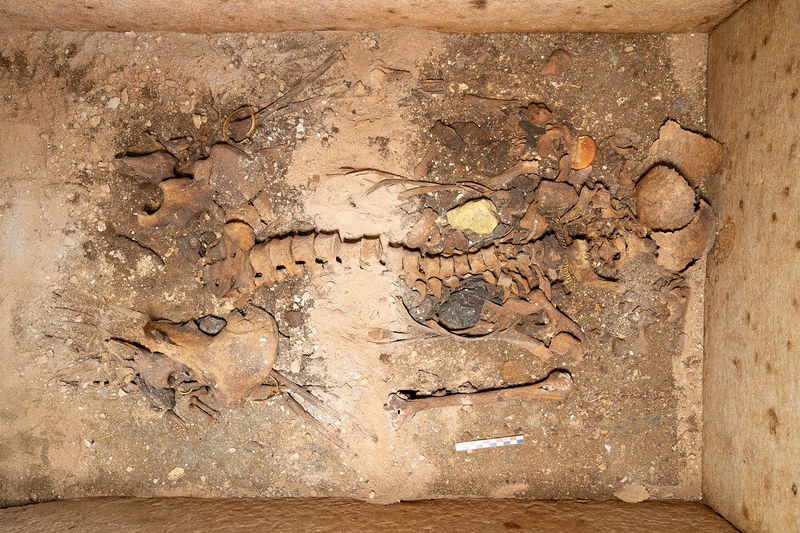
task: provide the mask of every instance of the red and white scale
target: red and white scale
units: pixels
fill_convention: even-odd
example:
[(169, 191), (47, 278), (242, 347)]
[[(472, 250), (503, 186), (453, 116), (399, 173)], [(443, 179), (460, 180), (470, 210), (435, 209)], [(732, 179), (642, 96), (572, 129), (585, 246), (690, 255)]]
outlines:
[(515, 435), (511, 436), (460, 442), (456, 443), (456, 451), (468, 451), (480, 449), (506, 446), (524, 443), (524, 435)]

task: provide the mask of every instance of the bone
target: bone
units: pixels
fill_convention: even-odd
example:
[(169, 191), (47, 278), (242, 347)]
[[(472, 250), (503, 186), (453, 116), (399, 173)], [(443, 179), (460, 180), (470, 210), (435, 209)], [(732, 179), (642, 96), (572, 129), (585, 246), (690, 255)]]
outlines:
[(212, 202), (212, 191), (210, 187), (187, 178), (177, 178), (160, 182), (159, 186), (163, 194), (163, 200), (161, 205), (154, 213), (139, 213), (137, 217), (138, 223), (142, 226), (150, 228), (159, 228), (169, 225), (181, 227), (187, 224), (191, 218), (207, 212), (212, 218), (222, 218), (222, 210)]
[(574, 386), (572, 377), (568, 372), (556, 370), (550, 373), (545, 379), (534, 384), (469, 393), (456, 394), (407, 400), (395, 393), (390, 395), (388, 400), (384, 407), (393, 429), (398, 430), (404, 421), (411, 418), (417, 413), (424, 410), (454, 406), (476, 405), (518, 400), (549, 400), (562, 401), (567, 399), (571, 396)]
[(316, 264), (315, 262), (316, 256), (314, 249), (315, 234), (309, 234), (307, 235), (297, 235), (292, 240), (292, 254), (295, 261), (303, 263), (306, 268)]
[[(336, 434), (326, 428), (322, 421), (318, 419), (309, 412), (307, 407), (326, 415), (329, 419), (340, 421), (346, 421), (357, 431), (370, 438), (373, 442), (377, 442), (378, 438), (376, 434), (363, 426), (344, 412), (339, 413), (326, 406), (323, 402), (304, 388), (273, 369), (270, 375), (276, 380), (287, 398), (290, 407), (313, 426), (318, 428), (322, 434), (344, 449), (348, 448)], [(295, 395), (302, 400), (302, 404), (293, 397)]]
[(270, 240), (267, 246), (270, 259), (274, 267), (284, 267), (288, 275), (302, 275), (302, 268), (296, 264), (292, 249), (293, 237), (288, 236), (282, 238)]
[(342, 242), (338, 233), (321, 233), (316, 235), (314, 246), (314, 250), (316, 254), (316, 258), (321, 260), (326, 263), (335, 262), (336, 258), (339, 256)]
[(173, 409), (167, 409), (165, 413), (165, 418), (174, 424), (179, 426), (185, 430), (188, 429), (188, 426), (183, 418), (176, 414)]
[(269, 255), (268, 243), (262, 243), (254, 246), (250, 253), (250, 263), (254, 273), (259, 274), (258, 283), (264, 283), (271, 285), (276, 283), (282, 279), (272, 262)]
[(361, 240), (360, 257), (362, 268), (370, 266), (374, 266), (379, 264), (383, 254), (380, 239), (376, 237), (365, 238)]
[(453, 276), (454, 276), (454, 261), (453, 257), (440, 257), (439, 273), (438, 278), (445, 280)]
[(226, 257), (222, 260), (207, 266), (204, 276), (206, 283), (215, 287), (215, 293), (219, 296), (240, 303), (244, 303), (248, 297), (253, 284), (254, 274), (249, 257), (255, 243), (254, 232), (250, 226), (241, 222), (231, 222), (224, 226), (221, 244), (224, 248)]
[(383, 260), (387, 270), (393, 272), (398, 272), (402, 270), (402, 265), (404, 250), (402, 247), (391, 245), (382, 246)]
[(248, 307), (246, 316), (235, 311), (226, 317), (227, 325), (217, 336), (210, 336), (201, 332), (193, 321), (182, 324), (162, 320), (148, 322), (145, 326), (142, 342), (150, 351), (161, 353), (173, 361), (190, 368), (195, 376), (203, 376), (203, 385), (214, 386), (215, 397), (226, 403), (237, 404), (249, 395), (269, 374), (277, 354), (278, 332), (276, 323), (273, 317), (259, 308)]
[(190, 397), (190, 408), (197, 410), (209, 418), (212, 424), (216, 424), (220, 414), (220, 412), (214, 409), (204, 402), (195, 396)]
[(526, 174), (534, 174), (538, 172), (539, 166), (538, 161), (528, 161), (520, 160), (510, 168), (503, 172), (486, 180), (486, 185), (491, 188), (496, 190), (505, 188), (511, 181), (519, 176)]

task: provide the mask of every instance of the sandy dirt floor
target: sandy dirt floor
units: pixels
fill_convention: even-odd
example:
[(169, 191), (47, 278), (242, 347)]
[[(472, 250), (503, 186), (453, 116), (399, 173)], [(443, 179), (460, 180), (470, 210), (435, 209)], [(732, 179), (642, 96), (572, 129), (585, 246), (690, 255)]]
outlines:
[[(701, 390), (704, 257), (672, 269), (658, 263), (653, 237), (631, 218), (635, 182), (662, 125), (670, 119), (695, 132), (705, 130), (705, 35), (451, 35), (400, 29), (378, 33), (218, 34), (0, 33), (0, 343), (0, 505), (93, 495), (240, 497), (336, 496), (379, 502), (461, 496), (604, 500), (631, 484), (643, 485), (652, 498), (700, 499)], [(446, 299), (459, 285), (395, 272), (386, 258), (365, 256), (370, 245), (445, 257), (504, 241), (503, 261), (515, 262), (525, 250), (539, 258), (539, 290), (584, 331), (565, 335), (568, 344), (585, 334), (576, 350), (556, 350), (551, 320), (536, 314), (519, 322), (539, 344), (540, 357), (519, 343), (434, 334), (407, 321), (442, 318)], [(228, 388), (208, 386), (200, 400), (217, 411), (216, 421), (191, 405), (194, 389), (213, 379), (195, 372), (179, 391), (149, 381), (140, 354), (173, 341), (144, 334), (147, 323), (186, 324), (206, 316), (227, 317), (229, 326), (243, 314), (277, 319), (275, 369), (318, 399), (319, 427), (281, 395), (266, 402), (223, 398), (253, 376), (242, 366)], [(423, 396), (499, 388), (540, 381), (557, 368), (571, 373), (573, 395), (564, 401), (532, 400), (426, 410), (393, 429), (384, 406), (394, 391)], [(261, 272), (251, 256), (278, 236), (337, 234), (356, 258), (314, 254), (310, 261)], [(286, 105), (265, 118), (246, 145), (220, 145), (224, 118), (242, 105), (265, 107), (330, 58), (333, 65)], [(597, 158), (588, 170), (559, 172), (559, 157), (542, 157), (545, 124), (563, 124), (571, 135), (590, 135), (597, 143)], [(488, 233), (454, 232), (447, 210), (485, 195), (495, 204), (497, 223)], [(458, 441), (522, 434), (524, 445), (456, 453)], [(578, 242), (592, 249), (586, 266), (597, 283), (565, 271), (567, 245)], [(604, 210), (587, 208), (562, 221), (583, 190), (608, 191)], [(538, 214), (542, 231), (525, 244), (520, 223), (529, 205), (555, 204)], [(490, 179), (524, 160), (539, 166), (487, 192)], [(474, 272), (497, 305), (518, 297), (497, 289), (501, 276)], [(409, 196), (410, 180), (461, 185)], [(564, 49), (571, 63), (551, 73), (542, 67), (555, 50)], [(142, 171), (130, 157), (152, 153), (170, 154)], [(236, 254), (234, 224), (252, 241)], [(533, 102), (546, 105), (550, 120), (535, 121)], [(179, 180), (190, 189), (167, 193), (162, 183)], [(367, 190), (383, 178), (406, 180)], [(560, 186), (552, 200), (540, 183)], [(153, 220), (175, 203), (173, 218)]]

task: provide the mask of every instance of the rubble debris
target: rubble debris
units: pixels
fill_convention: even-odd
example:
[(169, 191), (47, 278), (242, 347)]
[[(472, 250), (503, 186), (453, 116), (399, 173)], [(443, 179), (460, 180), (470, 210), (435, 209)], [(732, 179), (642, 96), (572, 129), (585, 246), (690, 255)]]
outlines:
[(673, 121), (668, 121), (660, 128), (659, 137), (651, 146), (646, 162), (649, 166), (655, 163), (666, 164), (675, 168), (693, 188), (702, 185), (706, 179), (721, 172), (725, 153), (724, 145), (708, 137), (681, 128), (679, 124)]
[(446, 218), (449, 225), (456, 229), (462, 230), (468, 230), (480, 235), (491, 234), (499, 223), (496, 207), (492, 201), (486, 198), (472, 200), (450, 210), (446, 214)]
[(700, 207), (692, 220), (686, 227), (674, 232), (653, 232), (650, 237), (658, 244), (657, 260), (658, 264), (668, 270), (675, 272), (682, 271), (689, 263), (702, 257), (709, 251), (717, 234), (717, 220), (713, 210), (706, 202), (702, 201)]
[(572, 66), (573, 61), (571, 55), (566, 50), (558, 49), (553, 51), (542, 67), (540, 71), (544, 76), (563, 76)]
[(636, 185), (634, 193), (636, 215), (639, 222), (653, 230), (663, 231), (676, 230), (688, 224), (694, 215), (695, 193), (683, 177), (674, 170), (668, 167), (659, 165), (653, 168), (642, 177)]

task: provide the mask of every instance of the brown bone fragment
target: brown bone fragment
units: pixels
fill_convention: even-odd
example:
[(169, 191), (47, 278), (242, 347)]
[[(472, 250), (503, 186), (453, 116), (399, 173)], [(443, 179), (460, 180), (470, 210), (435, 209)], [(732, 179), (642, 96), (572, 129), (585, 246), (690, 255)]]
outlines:
[(427, 242), (429, 236), (434, 228), (436, 228), (436, 221), (438, 214), (433, 210), (429, 208), (425, 208), (422, 212), (419, 220), (414, 225), (403, 240), (403, 244), (410, 249), (418, 249)]
[(181, 324), (161, 320), (148, 322), (144, 327), (145, 339), (144, 344), (152, 351), (158, 351), (171, 359), (188, 367), (197, 375), (203, 376), (205, 381), (214, 388), (217, 397), (226, 402), (236, 404), (245, 398), (268, 377), (277, 353), (278, 332), (276, 323), (271, 315), (255, 307), (248, 307), (246, 316), (234, 312), (227, 319), (227, 325), (220, 333), (212, 337), (201, 332), (193, 321)]
[(725, 146), (712, 139), (682, 128), (675, 121), (668, 121), (660, 128), (659, 137), (650, 148), (649, 157), (644, 161), (650, 166), (653, 162), (665, 163), (675, 168), (688, 182), (693, 188), (702, 184), (705, 180), (721, 171), (725, 153)]
[(232, 222), (224, 225), (222, 241), (226, 254), (224, 259), (208, 266), (206, 274), (206, 283), (214, 286), (214, 293), (221, 297), (230, 298), (236, 300), (248, 297), (254, 283), (254, 274), (250, 259), (250, 252), (255, 243), (254, 232), (250, 226), (241, 222)]
[(605, 290), (620, 292), (624, 288), (622, 283), (604, 279), (599, 276), (591, 266), (591, 262), (589, 258), (587, 241), (583, 239), (576, 239), (566, 248), (566, 260), (570, 274), (577, 283)]
[(397, 394), (391, 394), (384, 408), (388, 415), (393, 429), (397, 430), (406, 418), (411, 418), (418, 412), (429, 409), (455, 406), (476, 405), (518, 400), (549, 400), (562, 401), (567, 399), (571, 396), (574, 385), (572, 377), (569, 373), (562, 371), (553, 371), (543, 380), (533, 384), (471, 393), (453, 394), (442, 396), (405, 400)]
[(127, 156), (114, 161), (114, 167), (124, 173), (130, 175), (140, 182), (150, 182), (157, 183), (163, 180), (174, 177), (174, 171), (177, 160), (171, 154), (164, 152), (155, 152), (150, 154), (138, 156)]
[(717, 220), (712, 208), (706, 202), (702, 201), (700, 207), (693, 219), (685, 228), (674, 232), (653, 232), (651, 236), (658, 246), (658, 256), (657, 263), (661, 266), (674, 272), (682, 271), (691, 261), (699, 259), (709, 250), (716, 236), (717, 230)]
[(152, 228), (160, 228), (170, 224), (180, 227), (185, 225), (193, 217), (206, 211), (214, 218), (222, 218), (221, 210), (214, 204), (212, 200), (210, 187), (187, 178), (165, 180), (158, 184), (163, 194), (163, 200), (160, 207), (153, 214), (139, 213), (137, 217), (141, 226)]
[(492, 189), (501, 189), (506, 187), (511, 181), (519, 176), (526, 174), (536, 174), (539, 169), (539, 163), (536, 161), (531, 161), (521, 160), (505, 171), (493, 177), (487, 179), (485, 184)]

